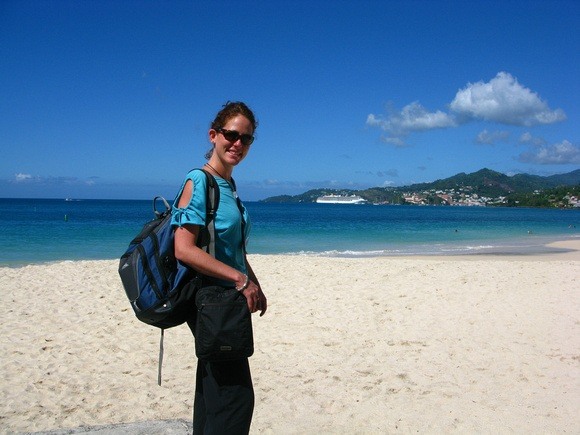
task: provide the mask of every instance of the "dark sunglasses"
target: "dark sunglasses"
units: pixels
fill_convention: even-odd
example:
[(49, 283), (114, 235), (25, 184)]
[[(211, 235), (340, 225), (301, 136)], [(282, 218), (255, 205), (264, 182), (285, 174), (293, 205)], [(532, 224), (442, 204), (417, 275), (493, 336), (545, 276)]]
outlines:
[(215, 130), (222, 134), (227, 141), (233, 143), (240, 139), (242, 144), (245, 146), (248, 146), (252, 144), (254, 140), (254, 136), (247, 134), (241, 134), (235, 130), (229, 130), (220, 128)]

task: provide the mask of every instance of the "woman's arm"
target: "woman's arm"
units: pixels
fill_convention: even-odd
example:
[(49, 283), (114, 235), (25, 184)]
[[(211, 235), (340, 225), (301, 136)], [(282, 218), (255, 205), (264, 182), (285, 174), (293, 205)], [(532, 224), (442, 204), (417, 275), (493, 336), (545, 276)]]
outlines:
[[(197, 246), (196, 242), (199, 235), (200, 226), (196, 225), (184, 225), (176, 229), (174, 239), (174, 249), (176, 258), (202, 274), (224, 280), (234, 282), (235, 288), (242, 288), (246, 282), (246, 275), (234, 268), (218, 260)], [(264, 313), (265, 309), (260, 308), (262, 298), (260, 295), (261, 291), (255, 281), (256, 278), (248, 263), (248, 276), (250, 280), (247, 287), (242, 291), (247, 300), (250, 312), (255, 312), (259, 309)], [(183, 189), (182, 194), (178, 203), (178, 207), (185, 208), (190, 202), (193, 190), (193, 184), (189, 179)]]
[(228, 281), (234, 282), (236, 287), (242, 287), (245, 282), (245, 275), (241, 272), (216, 259), (195, 244), (199, 233), (200, 226), (194, 225), (185, 225), (176, 229), (174, 241), (175, 257), (197, 271), (205, 275)]
[(248, 275), (252, 283), (254, 283), (257, 289), (257, 294), (256, 311), (260, 309), (260, 316), (264, 315), (267, 309), (267, 299), (265, 295), (262, 290), (261, 286), (248, 260), (247, 256), (245, 256), (245, 261), (248, 272)]
[[(234, 282), (237, 288), (243, 286), (245, 279), (244, 274), (216, 259), (203, 250), (196, 246), (196, 242), (199, 235), (200, 226), (196, 225), (184, 225), (177, 228), (175, 232), (174, 241), (175, 257), (202, 274), (221, 279)], [(178, 203), (178, 208), (186, 208), (191, 200), (193, 192), (193, 182), (189, 179), (184, 187)]]

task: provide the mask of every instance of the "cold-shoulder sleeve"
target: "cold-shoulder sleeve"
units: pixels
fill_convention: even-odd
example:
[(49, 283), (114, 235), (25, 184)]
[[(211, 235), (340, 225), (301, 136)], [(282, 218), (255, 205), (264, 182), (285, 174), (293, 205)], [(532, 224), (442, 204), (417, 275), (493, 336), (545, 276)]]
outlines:
[[(206, 198), (205, 193), (207, 180), (204, 174), (199, 170), (192, 170), (187, 175), (174, 202), (172, 209), (172, 225), (178, 227), (185, 225), (205, 225), (206, 215)], [(186, 207), (180, 208), (178, 205), (185, 186), (190, 179), (193, 184), (193, 189), (192, 196)]]

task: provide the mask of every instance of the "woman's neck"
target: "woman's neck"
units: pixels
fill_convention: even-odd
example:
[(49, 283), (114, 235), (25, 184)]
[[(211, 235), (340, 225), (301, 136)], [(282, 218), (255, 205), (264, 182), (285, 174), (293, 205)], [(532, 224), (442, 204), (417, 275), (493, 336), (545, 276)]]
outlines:
[(227, 169), (218, 163), (210, 161), (204, 165), (209, 168), (214, 174), (228, 181), (231, 180), (232, 169)]

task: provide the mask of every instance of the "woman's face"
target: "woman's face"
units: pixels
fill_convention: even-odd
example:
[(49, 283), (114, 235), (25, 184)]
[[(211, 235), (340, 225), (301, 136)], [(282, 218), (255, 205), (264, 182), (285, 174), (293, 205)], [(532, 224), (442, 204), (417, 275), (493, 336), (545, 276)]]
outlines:
[[(245, 136), (249, 137), (253, 135), (253, 128), (251, 123), (244, 115), (238, 115), (229, 119), (223, 127), (223, 132), (219, 130), (210, 129), (209, 134), (211, 142), (215, 144), (214, 153), (221, 161), (224, 165), (235, 166), (245, 158), (249, 151), (250, 145), (244, 145)], [(227, 139), (226, 136), (233, 137), (238, 137), (232, 141)]]

